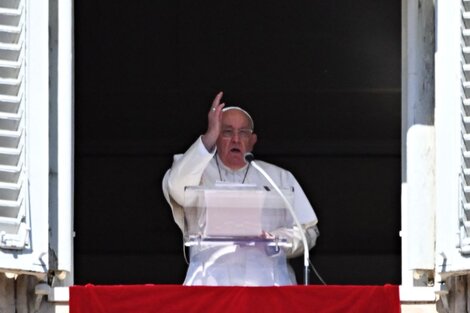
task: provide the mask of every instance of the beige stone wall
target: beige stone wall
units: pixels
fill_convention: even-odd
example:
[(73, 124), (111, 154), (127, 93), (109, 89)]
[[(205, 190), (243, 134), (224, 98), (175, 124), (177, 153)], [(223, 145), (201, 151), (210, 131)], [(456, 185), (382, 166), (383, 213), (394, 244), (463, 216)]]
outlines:
[(437, 311), (440, 313), (470, 313), (470, 275), (460, 275), (458, 276), (451, 276), (445, 280), (445, 286), (448, 291), (448, 294), (442, 296), (437, 303)]
[(15, 278), (7, 278), (4, 273), (0, 273), (0, 312), (5, 313), (30, 313), (37, 312), (40, 308), (42, 313), (46, 305), (47, 307), (46, 301), (41, 301), (42, 299), (35, 296), (35, 287), (39, 281), (37, 277), (29, 275), (20, 275)]
[(402, 304), (401, 307), (402, 313), (437, 313), (436, 304), (434, 303), (427, 303), (425, 304)]

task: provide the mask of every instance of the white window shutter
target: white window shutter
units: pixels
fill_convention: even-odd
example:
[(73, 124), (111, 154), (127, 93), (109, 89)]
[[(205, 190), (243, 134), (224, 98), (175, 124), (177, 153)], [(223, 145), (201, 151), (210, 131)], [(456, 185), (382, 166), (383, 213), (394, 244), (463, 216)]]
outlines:
[(0, 0), (0, 272), (27, 273), (44, 276), (50, 269), (49, 250), (49, 89), (49, 4), (47, 0)]
[(462, 255), (470, 255), (470, 1), (462, 1), (462, 40), (461, 44), (462, 50), (462, 81), (463, 91), (462, 95), (461, 122), (461, 142), (462, 152), (460, 180), (459, 207), (459, 250)]
[(470, 63), (468, 46), (470, 48), (470, 24), (469, 5), (468, 1), (450, 1), (436, 7), (436, 36), (435, 59), (435, 119), (436, 141), (436, 271), (440, 275), (439, 279), (445, 279), (452, 275), (460, 275), (470, 272), (470, 205), (470, 119), (469, 103), (470, 97)]
[(0, 249), (23, 249), (29, 245), (29, 219), (26, 208), (28, 191), (25, 170), (25, 130), (24, 77), (25, 57), (24, 40), (25, 36), (24, 7), (22, 1), (18, 0), (0, 2)]

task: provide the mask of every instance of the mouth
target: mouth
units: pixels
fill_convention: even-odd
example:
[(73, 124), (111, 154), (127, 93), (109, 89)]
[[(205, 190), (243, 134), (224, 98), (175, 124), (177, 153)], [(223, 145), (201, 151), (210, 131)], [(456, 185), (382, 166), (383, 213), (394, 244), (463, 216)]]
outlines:
[(241, 153), (241, 150), (238, 148), (233, 148), (229, 150), (231, 151), (229, 152), (234, 153)]

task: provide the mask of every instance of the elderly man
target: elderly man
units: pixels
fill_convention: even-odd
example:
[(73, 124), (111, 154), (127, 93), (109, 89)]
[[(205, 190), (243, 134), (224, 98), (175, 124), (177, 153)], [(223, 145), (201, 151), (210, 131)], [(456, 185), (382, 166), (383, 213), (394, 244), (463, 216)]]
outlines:
[[(208, 113), (208, 130), (182, 155), (176, 155), (172, 166), (163, 179), (163, 190), (166, 198), (172, 209), (175, 222), (184, 232), (184, 191), (186, 186), (214, 186), (218, 181), (245, 184), (255, 184), (259, 186), (265, 186), (269, 184), (263, 176), (244, 159), (245, 153), (252, 151), (257, 141), (257, 136), (254, 132), (254, 123), (250, 115), (244, 110), (238, 107), (226, 107), (221, 101), (223, 93), (219, 92), (216, 96)], [(292, 270), (286, 262), (286, 257), (294, 257), (304, 253), (300, 232), (304, 231), (310, 249), (314, 246), (318, 235), (317, 218), (312, 207), (298, 182), (290, 172), (266, 162), (256, 161), (271, 177), (277, 185), (283, 188), (294, 188), (294, 209), (298, 219), (302, 225), (302, 230), (295, 227), (283, 227), (265, 235), (287, 238), (291, 248), (284, 248), (276, 253), (267, 253), (266, 249), (256, 246), (204, 247), (192, 247), (190, 251), (190, 262), (185, 285), (232, 285), (251, 286), (274, 285), (290, 285), (296, 283)]]

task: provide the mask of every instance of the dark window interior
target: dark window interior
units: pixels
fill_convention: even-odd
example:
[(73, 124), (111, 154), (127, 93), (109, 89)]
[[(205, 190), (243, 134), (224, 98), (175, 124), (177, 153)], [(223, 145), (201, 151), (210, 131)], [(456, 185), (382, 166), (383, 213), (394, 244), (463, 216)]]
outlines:
[[(171, 164), (173, 154), (182, 153), (205, 130), (207, 112), (215, 94), (223, 89), (226, 104), (243, 106), (254, 117), (259, 140), (254, 152), (256, 157), (289, 169), (297, 178), (316, 209), (321, 235), (311, 254), (311, 260), (328, 284), (399, 284), (401, 279), (400, 209), (401, 159), (401, 1), (370, 0), (228, 1), (141, 0), (137, 1), (81, 0), (75, 3), (75, 283), (114, 284), (181, 284), (186, 270), (180, 232), (163, 197), (161, 183), (164, 174)], [(303, 258), (292, 261), (301, 282)], [(311, 281), (316, 284), (320, 281), (312, 274)]]

